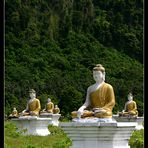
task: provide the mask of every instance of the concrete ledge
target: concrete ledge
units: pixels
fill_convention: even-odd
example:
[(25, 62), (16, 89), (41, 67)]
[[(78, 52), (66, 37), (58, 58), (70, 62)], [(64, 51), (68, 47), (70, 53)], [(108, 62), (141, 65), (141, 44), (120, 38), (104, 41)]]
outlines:
[(113, 117), (118, 123), (122, 122), (126, 122), (130, 123), (135, 122), (137, 124), (135, 128), (137, 130), (144, 129), (143, 123), (144, 121), (144, 117), (120, 117), (117, 115), (113, 115)]
[[(23, 136), (24, 135), (33, 135), (46, 136), (50, 134), (50, 131), (48, 129), (48, 125), (51, 124), (52, 126), (52, 119), (50, 118), (40, 118), (33, 116), (35, 117), (26, 116), (22, 116), (24, 117), (14, 118), (10, 119), (15, 123), (17, 128), (18, 128), (17, 130), (18, 132), (22, 132)], [(21, 131), (25, 131), (23, 132)]]
[(40, 119), (45, 118), (51, 118), (52, 122), (53, 127), (54, 126), (58, 126), (59, 124), (59, 119), (61, 116), (61, 114), (55, 114), (47, 113), (43, 113), (41, 114), (40, 114), (39, 118), (42, 118)]
[(63, 122), (58, 125), (65, 131), (65, 132), (69, 137), (72, 140), (73, 144), (71, 147), (72, 148), (114, 148), (130, 148), (130, 146), (128, 144), (128, 140), (129, 140), (132, 133), (135, 129), (136, 124), (135, 122), (131, 123), (126, 122), (116, 123), (86, 123), (68, 122)]

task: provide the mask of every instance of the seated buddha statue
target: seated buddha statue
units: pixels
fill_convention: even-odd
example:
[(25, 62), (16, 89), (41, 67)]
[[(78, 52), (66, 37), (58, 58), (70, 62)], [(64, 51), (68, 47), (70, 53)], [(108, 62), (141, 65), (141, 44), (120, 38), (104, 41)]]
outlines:
[(54, 107), (53, 112), (55, 114), (59, 114), (60, 112), (60, 108), (59, 110), (58, 105), (55, 105), (55, 109)]
[(54, 106), (53, 101), (52, 103), (50, 98), (48, 98), (47, 101), (47, 103), (45, 107), (40, 113), (53, 113)]
[(93, 77), (96, 83), (88, 87), (87, 92), (85, 103), (76, 111), (71, 112), (71, 117), (74, 118), (78, 117), (79, 118), (88, 118), (92, 117), (103, 118), (112, 118), (112, 110), (115, 104), (115, 97), (113, 87), (109, 84), (105, 82), (105, 69), (101, 64), (97, 64), (93, 69)]
[(129, 93), (128, 96), (128, 100), (125, 104), (124, 110), (121, 111), (123, 112), (119, 112), (119, 116), (123, 116), (127, 117), (128, 116), (133, 117), (131, 116), (137, 117), (138, 115), (137, 106), (135, 101), (133, 101), (133, 97), (132, 93)]
[(30, 95), (28, 102), (27, 101), (27, 106), (25, 110), (24, 110), (19, 114), (22, 116), (30, 116), (28, 115), (33, 116), (38, 116), (40, 111), (41, 107), (39, 99), (36, 98), (36, 93), (34, 89), (30, 89), (32, 90), (29, 90), (29, 97)]
[(17, 118), (18, 116), (18, 112), (14, 106), (12, 113), (9, 115), (9, 118)]

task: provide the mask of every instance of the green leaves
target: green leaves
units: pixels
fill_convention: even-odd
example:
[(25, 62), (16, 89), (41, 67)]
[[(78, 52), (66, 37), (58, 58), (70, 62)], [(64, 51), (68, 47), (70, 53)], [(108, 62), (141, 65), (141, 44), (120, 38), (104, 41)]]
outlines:
[[(29, 88), (34, 88), (38, 93), (39, 97), (46, 95), (52, 96), (61, 107), (64, 115), (69, 114), (73, 110), (78, 109), (82, 104), (85, 99), (86, 91), (88, 86), (94, 83), (92, 76), (92, 69), (95, 64), (100, 63), (106, 68), (106, 82), (111, 83), (114, 88), (116, 97), (117, 105), (114, 111), (122, 109), (125, 102), (127, 93), (129, 90), (133, 91), (135, 97), (137, 98), (141, 115), (143, 111), (143, 67), (142, 63), (143, 59), (143, 22), (142, 17), (143, 7), (142, 2), (131, 1), (115, 0), (114, 1), (108, 0), (90, 1), (92, 0), (77, 0), (73, 1), (67, 0), (53, 1), (19, 1), (21, 0), (13, 1), (7, 0), (6, 5), (5, 44), (5, 88), (6, 110), (6, 114), (10, 113), (13, 104), (17, 104), (22, 97), (26, 101), (28, 94), (27, 92)], [(66, 105), (67, 101), (70, 101), (70, 107)], [(23, 110), (24, 105), (18, 108)], [(12, 98), (15, 98), (13, 103)], [(41, 104), (44, 105), (44, 100)]]

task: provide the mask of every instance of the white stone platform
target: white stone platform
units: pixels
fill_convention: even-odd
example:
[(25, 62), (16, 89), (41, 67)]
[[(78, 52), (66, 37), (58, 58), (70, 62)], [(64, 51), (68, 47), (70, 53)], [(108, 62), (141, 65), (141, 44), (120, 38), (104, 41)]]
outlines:
[(135, 128), (136, 128), (136, 130), (144, 129), (143, 123), (144, 121), (144, 117), (121, 117), (117, 115), (113, 115), (113, 118), (118, 122), (136, 122), (137, 124)]
[[(19, 129), (16, 131), (21, 132), (22, 132), (23, 135), (34, 135), (45, 136), (50, 134), (50, 131), (48, 129), (48, 125), (51, 124), (52, 126), (52, 119), (50, 118), (40, 118), (36, 116), (21, 116), (23, 117), (15, 118), (10, 119), (14, 122), (15, 122), (16, 126)], [(24, 132), (21, 131), (26, 131)]]
[(42, 115), (41, 113), (39, 117), (42, 118), (51, 118), (51, 124), (54, 126), (58, 126), (59, 124), (59, 119), (61, 116), (61, 114), (57, 114), (47, 113), (42, 113)]
[(59, 124), (59, 125), (69, 137), (72, 141), (72, 145), (71, 148), (130, 148), (130, 145), (129, 147), (128, 142), (132, 133), (135, 129), (136, 125), (136, 122), (119, 122), (120, 123), (113, 121), (108, 122), (96, 122), (92, 123), (82, 122), (63, 122)]

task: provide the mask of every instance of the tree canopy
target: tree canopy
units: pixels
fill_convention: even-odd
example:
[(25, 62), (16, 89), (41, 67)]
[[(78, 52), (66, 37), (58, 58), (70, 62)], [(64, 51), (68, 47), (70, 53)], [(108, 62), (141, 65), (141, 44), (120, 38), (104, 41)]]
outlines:
[(14, 105), (20, 112), (26, 107), (26, 99), (28, 96), (28, 91), (31, 87), (37, 91), (37, 96), (41, 101), (42, 108), (44, 106), (45, 100), (50, 96), (53, 102), (59, 105), (62, 113), (65, 116), (69, 116), (71, 111), (79, 108), (84, 103), (86, 94), (87, 87), (95, 82), (92, 77), (92, 67), (96, 64), (101, 63), (106, 69), (106, 82), (110, 83), (114, 88), (116, 100), (116, 104), (114, 108), (114, 113), (116, 113), (123, 108), (129, 91), (133, 91), (134, 99), (137, 103), (139, 115), (143, 115), (143, 79), (144, 75), (143, 64), (143, 0), (137, 0), (67, 0), (34, 0), (30, 1), (24, 0), (6, 0), (5, 3), (5, 83), (5, 113), (9, 115)]

